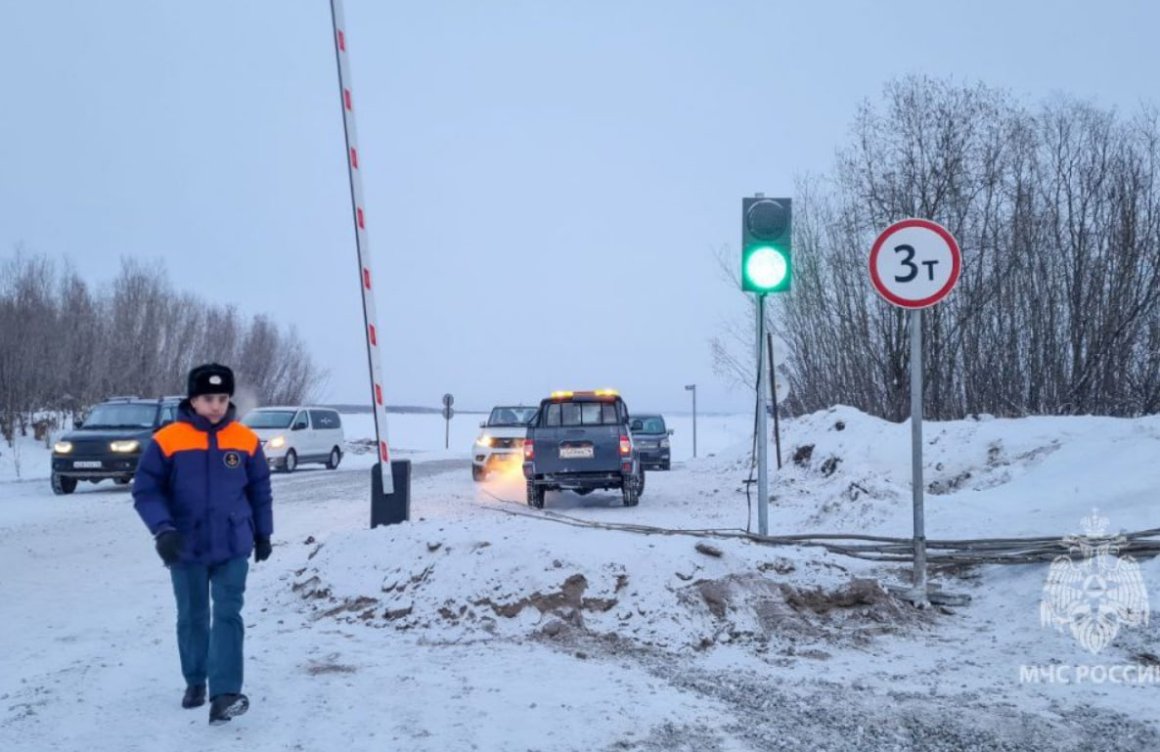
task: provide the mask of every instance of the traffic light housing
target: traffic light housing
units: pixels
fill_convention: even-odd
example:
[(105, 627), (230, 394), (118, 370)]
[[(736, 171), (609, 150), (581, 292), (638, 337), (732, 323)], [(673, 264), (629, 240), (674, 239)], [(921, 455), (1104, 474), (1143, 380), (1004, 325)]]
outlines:
[(792, 202), (790, 198), (767, 198), (760, 195), (752, 198), (743, 198), (741, 278), (743, 291), (761, 294), (789, 292), (792, 276)]

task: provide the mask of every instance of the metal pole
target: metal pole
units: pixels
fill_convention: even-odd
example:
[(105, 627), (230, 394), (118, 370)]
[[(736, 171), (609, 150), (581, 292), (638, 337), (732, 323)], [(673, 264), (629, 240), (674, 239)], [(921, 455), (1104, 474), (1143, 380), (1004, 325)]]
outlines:
[(693, 424), (693, 458), (697, 458), (697, 414), (696, 391), (696, 384), (685, 385), (685, 390), (692, 392)]
[(331, 0), (330, 4), (346, 150), (346, 156), (358, 266), (359, 286), (362, 293), (364, 326), (375, 429), (380, 479), (384, 492), (390, 494), (394, 492), (393, 476), (387, 434), (387, 419), (381, 380), (381, 365), (377, 331), (377, 315), (371, 271), (371, 257), (366, 235), (366, 219), (362, 201), (362, 184), (358, 160), (357, 135), (346, 46), (345, 21), (341, 0)]
[(449, 449), (449, 430), (450, 418), (445, 418), (445, 449)]
[(779, 425), (778, 404), (776, 390), (776, 373), (774, 361), (774, 354), (772, 333), (767, 333), (766, 337), (769, 353), (770, 369), (769, 367), (770, 379), (770, 389), (774, 428), (775, 447), (777, 464), (779, 471), (782, 466), (780, 450), (780, 434)]
[(757, 395), (758, 420), (757, 433), (758, 468), (758, 516), (759, 534), (763, 536), (768, 535), (768, 439), (765, 391), (764, 344), (764, 311), (765, 295), (759, 294), (757, 298), (757, 370), (758, 374)]
[(923, 387), (922, 378), (922, 343), (921, 308), (910, 311), (911, 343), (911, 413), (912, 435), (912, 477), (914, 516), (914, 547), (915, 557), (913, 581), (916, 597), (922, 602), (927, 601), (927, 576), (926, 543), (924, 525), (922, 452)]

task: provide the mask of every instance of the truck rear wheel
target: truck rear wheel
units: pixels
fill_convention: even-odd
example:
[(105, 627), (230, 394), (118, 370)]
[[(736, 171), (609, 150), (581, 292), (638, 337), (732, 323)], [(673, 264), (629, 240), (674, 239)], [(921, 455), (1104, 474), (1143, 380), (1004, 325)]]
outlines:
[(639, 504), (640, 494), (643, 483), (643, 474), (636, 476), (632, 476), (625, 478), (622, 488), (623, 503), (625, 507), (634, 507)]
[(543, 509), (545, 504), (545, 489), (535, 484), (532, 480), (527, 480), (527, 504), (537, 509)]

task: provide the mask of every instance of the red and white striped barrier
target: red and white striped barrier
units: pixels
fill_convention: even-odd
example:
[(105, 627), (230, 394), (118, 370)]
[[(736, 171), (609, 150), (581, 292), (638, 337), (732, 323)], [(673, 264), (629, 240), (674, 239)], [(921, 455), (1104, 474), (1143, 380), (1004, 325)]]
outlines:
[(369, 367), (372, 384), (376, 437), (381, 463), (383, 492), (389, 494), (394, 492), (387, 428), (387, 418), (382, 385), (382, 373), (371, 257), (367, 235), (356, 128), (344, 16), (341, 0), (331, 0), (332, 19), (347, 150), (347, 158), (360, 276)]

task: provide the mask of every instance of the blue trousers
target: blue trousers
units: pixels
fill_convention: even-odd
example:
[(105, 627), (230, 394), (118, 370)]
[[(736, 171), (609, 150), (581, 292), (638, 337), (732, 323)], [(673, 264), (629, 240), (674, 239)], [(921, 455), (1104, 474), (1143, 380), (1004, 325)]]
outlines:
[(182, 671), (187, 685), (208, 684), (209, 696), (241, 692), (243, 678), (243, 654), (244, 624), (241, 613), (248, 569), (248, 557), (239, 557), (214, 566), (176, 565), (170, 568), (177, 607), (177, 636)]

